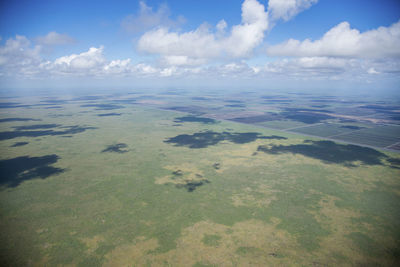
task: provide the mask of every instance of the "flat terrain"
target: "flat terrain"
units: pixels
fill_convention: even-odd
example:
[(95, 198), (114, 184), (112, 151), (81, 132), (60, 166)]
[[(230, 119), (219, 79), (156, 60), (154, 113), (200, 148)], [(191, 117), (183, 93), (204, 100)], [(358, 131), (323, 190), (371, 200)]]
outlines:
[(0, 266), (264, 266), (397, 266), (400, 262), (400, 162), (399, 105), (391, 100), (334, 97), (307, 95), (246, 93), (218, 94), (214, 92), (197, 93), (175, 90), (157, 92), (134, 92), (130, 94), (1, 98), (0, 106)]

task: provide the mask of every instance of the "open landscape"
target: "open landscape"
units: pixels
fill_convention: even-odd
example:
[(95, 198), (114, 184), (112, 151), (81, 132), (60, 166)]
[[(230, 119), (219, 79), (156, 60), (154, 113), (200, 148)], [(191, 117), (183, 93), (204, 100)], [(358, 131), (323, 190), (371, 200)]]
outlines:
[(400, 0), (228, 0), (116, 0), (112, 1), (44, 0), (0, 1), (0, 267), (143, 267), (245, 267), (249, 266), (372, 267), (399, 267), (400, 260)]
[[(1, 184), (1, 262), (3, 266), (50, 265), (103, 266), (204, 266), (285, 265), (330, 266), (376, 265), (393, 266), (399, 263), (400, 195), (400, 155), (396, 150), (399, 134), (398, 122), (394, 118), (399, 109), (394, 102), (380, 102), (381, 109), (370, 109), (368, 100), (356, 103), (339, 100), (321, 108), (314, 97), (279, 95), (280, 100), (289, 100), (285, 103), (264, 100), (278, 96), (253, 93), (248, 99), (234, 93), (230, 95), (211, 94), (200, 97), (193, 92), (161, 91), (123, 93), (112, 95), (99, 95), (3, 98), (1, 102), (0, 162)], [(347, 143), (355, 134), (357, 145)]]

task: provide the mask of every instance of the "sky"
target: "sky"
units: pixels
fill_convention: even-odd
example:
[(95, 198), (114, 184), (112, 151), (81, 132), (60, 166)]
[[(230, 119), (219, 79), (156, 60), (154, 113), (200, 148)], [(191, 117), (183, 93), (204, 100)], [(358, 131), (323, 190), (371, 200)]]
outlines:
[(220, 88), (239, 87), (304, 89), (315, 88), (329, 90), (336, 88), (351, 90), (387, 89), (400, 90), (400, 1), (396, 0), (204, 0), (91, 1), (59, 0), (15, 0), (11, 1), (0, 1), (0, 88), (131, 87), (149, 86), (154, 87), (211, 87)]

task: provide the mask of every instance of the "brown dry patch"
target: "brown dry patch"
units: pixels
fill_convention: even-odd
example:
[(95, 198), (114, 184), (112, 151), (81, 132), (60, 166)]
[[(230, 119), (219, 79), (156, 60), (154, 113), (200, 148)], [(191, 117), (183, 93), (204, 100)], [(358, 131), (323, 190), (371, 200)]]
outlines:
[[(319, 223), (327, 225), (331, 232), (329, 235), (321, 239), (320, 248), (314, 252), (314, 258), (329, 265), (342, 266), (353, 266), (363, 262), (373, 262), (372, 258), (366, 260), (366, 257), (355, 245), (350, 238), (346, 237), (351, 233), (360, 231), (360, 227), (372, 230), (372, 226), (365, 223), (361, 225), (360, 224), (356, 224), (351, 220), (362, 216), (359, 212), (350, 209), (338, 208), (335, 204), (336, 198), (329, 196), (321, 200), (319, 204), (321, 208), (318, 212), (314, 212), (315, 217)], [(384, 259), (380, 259), (381, 263), (383, 263)], [(329, 258), (329, 262), (325, 261)]]
[(115, 249), (106, 255), (106, 263), (102, 266), (108, 266), (112, 267), (116, 266), (120, 267), (125, 266), (147, 266), (147, 264), (152, 257), (152, 255), (147, 254), (158, 247), (158, 241), (155, 239), (143, 240), (143, 238), (138, 238), (133, 244), (129, 244), (120, 246)]
[(99, 246), (99, 243), (105, 240), (104, 239), (102, 236), (101, 236), (97, 235), (90, 238), (81, 238), (81, 241), (86, 245), (87, 249), (86, 253), (89, 254), (93, 253)]
[[(279, 220), (274, 218), (270, 223), (266, 223), (259, 220), (250, 220), (234, 224), (233, 226), (228, 226), (207, 221), (199, 222), (183, 230), (181, 236), (176, 242), (176, 248), (165, 253), (156, 254), (150, 252), (157, 248), (158, 244), (155, 239), (137, 241), (133, 244), (120, 246), (106, 256), (107, 262), (106, 266), (141, 266), (145, 264), (152, 266), (191, 266), (196, 263), (200, 263), (221, 266), (287, 266), (295, 264), (310, 264), (307, 253), (297, 244), (296, 239), (285, 231), (277, 228)], [(220, 237), (217, 244), (211, 246), (203, 242), (206, 235), (215, 235)]]
[(274, 193), (278, 191), (272, 189), (268, 185), (260, 184), (257, 189), (253, 189), (249, 187), (244, 188), (240, 193), (233, 194), (231, 198), (234, 206), (238, 207), (239, 206), (243, 206), (264, 208), (270, 205), (271, 201), (276, 200)]

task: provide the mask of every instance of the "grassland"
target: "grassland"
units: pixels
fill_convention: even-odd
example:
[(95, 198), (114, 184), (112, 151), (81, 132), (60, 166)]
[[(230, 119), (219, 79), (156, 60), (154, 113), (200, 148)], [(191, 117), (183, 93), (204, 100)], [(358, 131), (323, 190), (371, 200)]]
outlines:
[[(176, 96), (169, 95), (157, 100), (145, 95), (135, 97), (135, 101), (125, 98), (118, 102), (94, 98), (51, 103), (47, 106), (7, 107), (1, 114), (1, 132), (7, 132), (0, 144), (1, 156), (0, 161), (1, 189), (0, 194), (1, 266), (250, 266), (365, 266), (369, 265), (396, 266), (400, 261), (400, 154), (332, 142), (230, 121), (211, 120), (171, 110), (161, 110), (153, 106)], [(186, 100), (176, 97), (176, 106), (187, 105)], [(35, 103), (32, 99), (17, 101)], [(147, 104), (131, 104), (142, 100)], [(49, 108), (56, 103), (60, 108)]]

